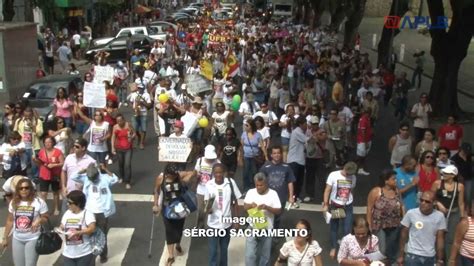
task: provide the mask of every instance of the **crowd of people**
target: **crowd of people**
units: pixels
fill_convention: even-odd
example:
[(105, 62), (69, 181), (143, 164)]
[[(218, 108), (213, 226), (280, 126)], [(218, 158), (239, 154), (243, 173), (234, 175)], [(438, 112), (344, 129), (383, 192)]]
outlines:
[[(126, 189), (132, 189), (133, 179), (132, 163), (133, 153), (145, 149), (147, 132), (163, 137), (192, 139), (192, 149), (187, 161), (167, 163), (162, 173), (156, 177), (152, 210), (163, 217), (168, 252), (167, 265), (173, 265), (176, 256), (184, 252), (180, 244), (183, 235), (185, 220), (191, 213), (196, 213), (196, 228), (231, 229), (245, 226), (257, 230), (282, 229), (281, 219), (292, 208), (299, 208), (301, 203), (323, 203), (322, 209), (330, 229), (330, 246), (322, 247), (311, 232), (311, 221), (300, 219), (296, 225), (296, 229), (305, 229), (310, 233), (283, 244), (276, 262), (271, 261), (271, 249), (278, 245), (271, 237), (246, 237), (245, 265), (266, 265), (286, 262), (290, 265), (322, 265), (322, 252), (327, 252), (336, 265), (366, 265), (379, 260), (388, 265), (455, 265), (458, 260), (464, 265), (474, 265), (474, 231), (472, 191), (472, 149), (454, 115), (449, 116), (446, 124), (435, 130), (430, 122), (433, 107), (428, 103), (426, 94), (421, 93), (419, 101), (409, 108), (408, 93), (413, 89), (404, 72), (395, 73), (391, 66), (374, 66), (359, 47), (341, 47), (336, 32), (324, 27), (312, 28), (282, 20), (263, 21), (257, 18), (237, 18), (232, 25), (215, 23), (203, 18), (201, 24), (181, 25), (163, 41), (156, 41), (148, 55), (129, 47), (129, 61), (114, 64), (114, 80), (106, 83), (106, 107), (101, 109), (84, 106), (83, 90), (68, 96), (65, 89), (59, 89), (54, 104), (54, 122), (45, 124), (25, 102), (6, 103), (4, 120), (6, 139), (0, 149), (9, 211), (3, 241), (6, 248), (12, 232), (14, 265), (35, 265), (38, 257), (34, 247), (40, 234), (39, 228), (48, 221), (47, 193), (53, 191), (53, 215), (63, 214), (59, 228), (67, 234), (63, 253), (65, 265), (93, 265), (94, 257), (90, 236), (99, 228), (107, 235), (109, 217), (116, 212), (110, 187), (116, 183), (124, 183)], [(394, 119), (380, 116), (381, 108), (393, 108), (395, 120), (399, 120), (398, 132), (386, 142), (390, 155), (389, 168), (381, 173), (370, 173), (367, 165), (378, 119)], [(367, 212), (365, 216), (354, 216), (354, 198), (366, 196), (356, 193), (357, 176), (380, 176), (378, 184), (367, 196)], [(209, 238), (209, 265), (228, 265), (229, 233)], [(191, 91), (186, 81), (191, 74), (209, 78), (209, 89), (198, 92)], [(107, 53), (98, 53), (94, 63), (84, 76), (84, 81), (93, 82), (95, 66), (108, 66)], [(244, 224), (233, 223), (223, 218), (248, 216), (256, 219)], [(112, 174), (106, 165), (118, 163), (119, 175)], [(107, 262), (107, 243), (100, 254), (101, 262)], [(130, 118), (121, 114), (126, 107), (133, 111)], [(220, 35), (225, 42), (215, 41), (214, 35)], [(373, 259), (379, 251), (383, 256)]]

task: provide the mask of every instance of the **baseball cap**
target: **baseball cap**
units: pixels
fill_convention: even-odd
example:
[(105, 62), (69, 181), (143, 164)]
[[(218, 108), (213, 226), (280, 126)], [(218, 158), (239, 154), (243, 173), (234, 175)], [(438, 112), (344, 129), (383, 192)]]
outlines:
[(212, 160), (217, 159), (217, 155), (215, 149), (216, 148), (212, 145), (207, 145), (205, 148), (204, 154), (204, 158), (210, 160)]
[(458, 170), (456, 166), (452, 165), (449, 165), (447, 166), (441, 170), (443, 174), (451, 174), (456, 175), (458, 174)]
[(183, 128), (184, 128), (184, 123), (180, 120), (176, 120), (174, 124), (174, 127)]

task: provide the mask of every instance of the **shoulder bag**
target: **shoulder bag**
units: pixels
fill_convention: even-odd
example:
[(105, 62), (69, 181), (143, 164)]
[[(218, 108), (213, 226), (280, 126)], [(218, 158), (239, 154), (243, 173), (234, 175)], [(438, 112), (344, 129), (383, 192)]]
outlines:
[[(258, 152), (256, 156), (254, 158), (258, 166), (259, 165), (263, 165), (265, 162), (266, 161), (265, 156), (263, 151), (260, 147), (256, 147), (258, 148)], [(247, 142), (248, 142), (250, 146), (252, 151), (253, 151), (254, 147), (251, 143), (248, 132), (247, 134)]]
[[(44, 255), (51, 254), (61, 249), (62, 245), (62, 238), (59, 236), (60, 235), (52, 230), (45, 230), (44, 226), (41, 226), (41, 231), (40, 236), (39, 236), (35, 246), (36, 253), (40, 255)], [(51, 229), (51, 226), (49, 218), (47, 219), (48, 223), (48, 225)]]
[[(93, 255), (96, 256), (100, 255), (103, 251), (105, 247), (106, 243), (106, 236), (104, 232), (100, 228), (96, 226), (96, 227), (95, 231), (89, 236), (90, 247), (91, 246)], [(86, 210), (84, 208), (83, 222), (87, 225), (85, 221)]]
[(304, 251), (302, 255), (300, 260), (299, 261), (296, 265), (297, 266), (301, 266), (301, 262), (303, 261), (304, 257), (306, 254), (310, 244), (308, 243), (306, 243), (306, 246)]

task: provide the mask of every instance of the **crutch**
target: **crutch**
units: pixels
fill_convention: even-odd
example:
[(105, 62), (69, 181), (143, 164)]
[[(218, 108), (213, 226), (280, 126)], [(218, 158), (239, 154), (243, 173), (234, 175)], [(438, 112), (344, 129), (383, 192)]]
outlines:
[(148, 258), (151, 258), (152, 255), (151, 254), (152, 250), (153, 236), (154, 231), (155, 217), (156, 216), (155, 213), (152, 213), (152, 223), (150, 237), (149, 243)]

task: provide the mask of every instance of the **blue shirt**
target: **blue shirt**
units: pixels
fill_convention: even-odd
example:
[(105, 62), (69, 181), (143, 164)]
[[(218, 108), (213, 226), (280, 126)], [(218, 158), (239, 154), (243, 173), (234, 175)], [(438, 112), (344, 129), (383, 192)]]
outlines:
[[(94, 183), (88, 178), (86, 174), (77, 174), (71, 178), (77, 182), (83, 184), (83, 192), (86, 197), (86, 204), (85, 209), (91, 211), (95, 213), (92, 209), (92, 204), (98, 204), (101, 210), (105, 217), (109, 217), (115, 213), (116, 209), (112, 194), (110, 187), (114, 184), (118, 182), (118, 177), (114, 174), (111, 176), (105, 173), (106, 174), (99, 173), (99, 177), (97, 179), (95, 183)], [(101, 200), (97, 200), (96, 195), (99, 195), (100, 199)]]
[(289, 165), (285, 163), (275, 164), (269, 160), (260, 170), (260, 172), (265, 173), (268, 178), (268, 187), (276, 191), (279, 197), (281, 202), (285, 202), (288, 198), (288, 183), (296, 181), (295, 177)]
[(262, 137), (260, 133), (256, 132), (254, 134), (253, 138), (249, 140), (247, 133), (243, 131), (241, 138), (241, 139), (243, 143), (243, 154), (245, 158), (252, 158), (256, 157), (259, 153), (259, 144), (262, 140)]
[[(400, 168), (395, 168), (397, 185), (398, 189), (402, 189), (408, 185), (412, 183), (414, 177), (417, 176), (417, 171), (409, 173), (405, 172), (399, 167)], [(418, 207), (417, 192), (417, 186), (414, 186), (401, 195), (403, 196), (402, 197), (403, 203), (407, 211)]]

